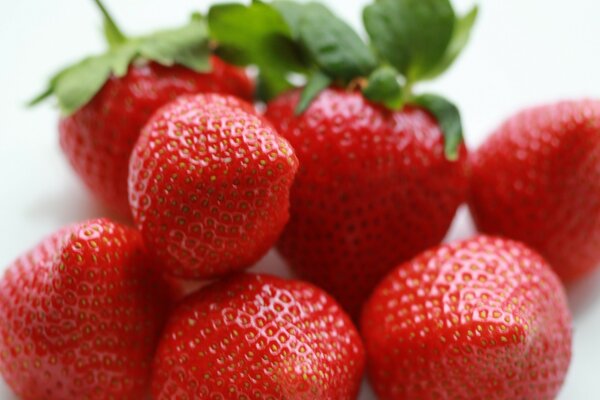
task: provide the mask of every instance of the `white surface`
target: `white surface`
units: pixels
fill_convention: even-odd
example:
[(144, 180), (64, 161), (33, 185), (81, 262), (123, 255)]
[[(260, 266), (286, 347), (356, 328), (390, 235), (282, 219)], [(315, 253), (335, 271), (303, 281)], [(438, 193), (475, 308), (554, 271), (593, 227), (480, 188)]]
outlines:
[[(24, 102), (44, 86), (46, 77), (57, 68), (88, 53), (101, 50), (100, 19), (91, 1), (55, 0), (3, 0), (0, 16), (0, 47), (2, 54), (0, 67), (0, 266), (4, 266), (47, 234), (65, 224), (103, 214), (102, 210), (84, 190), (61, 156), (57, 143), (56, 112), (49, 104), (30, 111), (23, 108)], [(567, 97), (600, 96), (600, 3), (596, 0), (498, 0), (484, 2), (472, 42), (455, 67), (442, 79), (431, 85), (437, 91), (455, 100), (462, 110), (468, 143), (473, 147), (482, 142), (488, 132), (504, 118), (522, 106)], [(570, 293), (575, 312), (574, 359), (560, 400), (579, 400), (600, 399), (600, 381), (597, 376), (600, 360), (600, 274), (596, 274)], [(141, 32), (149, 28), (173, 25), (185, 21), (189, 12), (200, 5), (204, 7), (213, 1), (181, 0), (105, 0), (122, 26), (130, 32)], [(360, 20), (360, 9), (365, 1), (352, 0), (326, 1), (356, 25)], [(463, 209), (453, 228), (450, 238), (469, 236), (473, 232), (468, 217)], [(258, 269), (286, 273), (280, 261), (272, 253), (260, 265)], [(14, 399), (0, 381), (0, 400)], [(473, 2), (455, 0), (458, 9), (464, 10)], [(366, 388), (362, 399), (372, 399)]]

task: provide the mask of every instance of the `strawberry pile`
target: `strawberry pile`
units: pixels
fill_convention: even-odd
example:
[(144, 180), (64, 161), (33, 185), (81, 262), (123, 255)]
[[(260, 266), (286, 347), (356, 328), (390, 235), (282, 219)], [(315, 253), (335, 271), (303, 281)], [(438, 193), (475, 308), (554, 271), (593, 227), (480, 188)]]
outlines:
[[(468, 41), (478, 8), (458, 16), (448, 0), (377, 0), (365, 7), (363, 17), (368, 42), (322, 4), (280, 0), (212, 5), (207, 15), (194, 14), (185, 26), (135, 37), (124, 35), (101, 2), (95, 1), (103, 15), (107, 52), (87, 58), (57, 73), (32, 105), (53, 96), (62, 110), (58, 128), (62, 150), (80, 179), (98, 199), (123, 216), (124, 224), (105, 219), (77, 222), (54, 233), (10, 265), (0, 282), (0, 375), (22, 400), (88, 400), (297, 399), (356, 399), (365, 372), (379, 399), (548, 400), (557, 397), (571, 360), (571, 317), (563, 285), (587, 275), (600, 261), (600, 100), (567, 101), (525, 110), (508, 120), (476, 152), (467, 152), (458, 108), (440, 95), (416, 92), (417, 83), (435, 78), (450, 67)], [(481, 235), (462, 241), (441, 245), (458, 207), (467, 202)], [(245, 272), (274, 246), (301, 281)], [(202, 281), (201, 289), (189, 292), (183, 288), (188, 280)]]

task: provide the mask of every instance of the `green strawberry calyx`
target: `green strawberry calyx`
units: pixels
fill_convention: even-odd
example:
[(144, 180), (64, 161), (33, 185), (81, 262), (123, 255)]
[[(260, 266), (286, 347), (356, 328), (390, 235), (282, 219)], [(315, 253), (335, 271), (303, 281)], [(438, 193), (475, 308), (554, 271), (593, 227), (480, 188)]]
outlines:
[(194, 14), (188, 23), (179, 28), (158, 31), (147, 35), (136, 37), (126, 37), (100, 0), (94, 0), (104, 18), (104, 36), (109, 47), (105, 53), (88, 57), (56, 73), (50, 80), (46, 90), (30, 101), (29, 105), (35, 105), (53, 95), (57, 98), (60, 109), (64, 115), (70, 115), (89, 102), (100, 90), (111, 76), (119, 78), (124, 76), (133, 62), (140, 60), (153, 61), (165, 66), (182, 65), (198, 72), (210, 72), (210, 48), (207, 21), (198, 14)]
[(463, 140), (462, 122), (457, 107), (441, 96), (430, 94), (419, 95), (414, 93), (414, 86), (420, 82), (437, 78), (451, 66), (467, 43), (478, 12), (477, 6), (463, 16), (457, 15), (449, 0), (375, 0), (364, 8), (363, 21), (369, 40), (365, 41), (346, 23), (321, 4), (314, 2), (304, 3), (288, 0), (274, 0), (268, 3), (258, 0), (253, 0), (250, 5), (229, 3), (212, 6), (207, 17), (211, 36), (219, 44), (216, 52), (228, 61), (241, 65), (257, 65), (259, 72), (259, 94), (262, 100), (268, 100), (295, 86), (294, 78), (299, 74), (306, 81), (296, 112), (302, 114), (321, 91), (332, 85), (361, 90), (365, 97), (392, 110), (399, 110), (409, 103), (426, 109), (437, 119), (444, 134), (446, 159), (457, 160), (459, 146)]

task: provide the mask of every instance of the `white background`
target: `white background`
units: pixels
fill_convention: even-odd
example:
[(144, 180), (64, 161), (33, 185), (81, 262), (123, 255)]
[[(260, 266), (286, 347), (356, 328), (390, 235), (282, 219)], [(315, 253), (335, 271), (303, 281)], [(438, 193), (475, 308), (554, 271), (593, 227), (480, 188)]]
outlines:
[[(100, 31), (100, 18), (91, 1), (71, 0), (0, 0), (0, 163), (0, 271), (18, 255), (46, 235), (64, 224), (106, 214), (85, 191), (65, 162), (59, 150), (56, 130), (57, 110), (50, 104), (31, 110), (24, 109), (24, 102), (42, 88), (48, 75), (61, 66), (80, 57), (104, 49)], [(462, 110), (468, 144), (473, 148), (482, 142), (491, 129), (520, 107), (565, 98), (600, 97), (600, 3), (596, 0), (487, 0), (482, 6), (480, 17), (470, 46), (450, 72), (430, 87), (455, 100)], [(570, 290), (569, 294), (575, 316), (574, 359), (560, 400), (579, 400), (600, 399), (600, 274), (596, 274)], [(140, 33), (154, 27), (166, 27), (184, 22), (191, 10), (204, 9), (213, 1), (185, 0), (105, 0), (126, 32)], [(367, 1), (339, 0), (327, 2), (357, 27), (360, 21), (360, 10)], [(469, 217), (463, 208), (451, 232), (449, 238), (465, 237), (473, 233)], [(285, 268), (274, 254), (270, 254), (257, 268), (286, 275)], [(0, 400), (14, 399), (0, 381)], [(464, 11), (473, 2), (454, 0), (457, 8)], [(366, 387), (361, 399), (372, 399)]]

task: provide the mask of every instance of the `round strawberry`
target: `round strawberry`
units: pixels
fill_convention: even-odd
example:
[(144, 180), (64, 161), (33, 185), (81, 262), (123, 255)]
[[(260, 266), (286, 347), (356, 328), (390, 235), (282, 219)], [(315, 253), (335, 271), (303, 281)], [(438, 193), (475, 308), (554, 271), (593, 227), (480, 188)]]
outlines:
[(145, 252), (140, 234), (132, 229), (101, 219), (74, 225), (55, 233), (11, 265), (0, 282), (0, 372), (10, 387), (23, 400), (141, 399), (147, 391), (152, 357), (170, 302), (169, 288), (150, 268), (152, 264)]
[(481, 231), (500, 235), (523, 241), (540, 252), (549, 262), (564, 282), (570, 283), (600, 265), (600, 100), (581, 100), (563, 102), (527, 109), (514, 116), (500, 126), (471, 158), (471, 186), (469, 204), (477, 226)]
[(349, 318), (325, 292), (309, 284), (298, 281), (287, 281), (271, 276), (241, 274), (204, 288), (184, 300), (171, 316), (155, 357), (152, 390), (154, 398), (158, 400), (211, 398), (216, 399), (355, 399), (361, 382), (364, 362), (364, 355), (360, 338)]
[(156, 33), (144, 38), (127, 39), (116, 27), (109, 16), (105, 14), (112, 33), (108, 38), (111, 48), (104, 54), (87, 59), (62, 71), (53, 78), (49, 88), (36, 102), (54, 93), (58, 99), (63, 112), (59, 123), (60, 141), (61, 148), (75, 171), (93, 194), (108, 206), (129, 216), (127, 196), (127, 178), (129, 157), (142, 127), (156, 109), (180, 95), (204, 92), (217, 92), (239, 96), (250, 100), (253, 95), (253, 84), (243, 70), (230, 65), (202, 50), (208, 43), (205, 22), (194, 20), (184, 28)]
[(366, 100), (361, 93), (331, 88), (323, 91), (301, 115), (294, 114), (301, 93), (295, 91), (281, 96), (269, 104), (266, 114), (278, 130), (293, 146), (300, 161), (300, 168), (291, 193), (291, 217), (278, 245), (281, 254), (300, 275), (331, 292), (351, 314), (357, 315), (361, 305), (377, 282), (395, 265), (440, 242), (446, 234), (456, 211), (466, 195), (465, 146), (460, 145), (457, 162), (445, 158), (443, 133), (434, 117), (423, 108), (408, 106), (399, 111), (393, 111)]
[[(266, 117), (294, 148), (300, 162), (300, 170), (291, 192), (290, 220), (278, 245), (281, 254), (299, 275), (329, 291), (353, 317), (357, 317), (362, 304), (378, 281), (393, 268), (443, 239), (459, 206), (466, 199), (467, 183), (465, 163), (466, 155), (459, 112), (456, 106), (440, 96), (418, 93), (414, 90), (419, 81), (433, 79), (449, 67), (467, 42), (478, 9), (463, 16), (456, 15), (449, 2), (426, 2), (417, 8), (410, 2), (379, 0), (366, 6), (363, 17), (370, 42), (366, 44), (355, 31), (323, 5), (276, 2), (269, 6), (259, 2), (246, 6), (213, 6), (209, 13), (209, 26), (225, 57), (240, 48), (243, 54), (237, 58), (252, 62), (260, 68), (260, 94), (268, 103)], [(263, 31), (237, 35), (229, 34), (233, 21), (262, 21), (268, 14), (270, 19), (278, 17), (289, 27), (289, 40), (265, 41)], [(294, 73), (305, 74), (307, 84), (301, 89), (288, 90), (293, 85), (286, 79)], [(280, 63), (270, 62), (269, 54), (278, 54)], [(252, 44), (259, 41), (265, 48)]]
[(364, 308), (361, 327), (367, 353), (369, 378), (380, 399), (412, 400), (417, 399), (512, 400), (516, 399), (550, 400), (555, 398), (564, 380), (571, 358), (571, 319), (564, 290), (556, 275), (541, 257), (520, 243), (491, 237), (480, 236), (427, 251), (393, 271), (378, 286)]
[(131, 158), (129, 184), (130, 202), (135, 221), (150, 248), (163, 262), (168, 274), (184, 278), (210, 278), (250, 266), (261, 258), (275, 242), (288, 219), (289, 191), (299, 163), (290, 145), (246, 103), (234, 97), (211, 94), (182, 97), (159, 110), (144, 128)]

